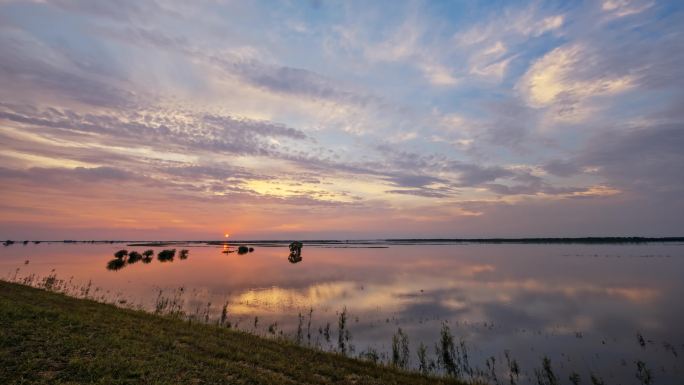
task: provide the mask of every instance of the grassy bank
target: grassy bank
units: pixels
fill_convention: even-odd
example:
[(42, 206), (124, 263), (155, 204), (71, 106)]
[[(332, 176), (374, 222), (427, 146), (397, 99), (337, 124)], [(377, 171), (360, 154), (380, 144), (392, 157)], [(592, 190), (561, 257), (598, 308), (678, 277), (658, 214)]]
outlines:
[(89, 300), (77, 299), (60, 294), (0, 281), (0, 384), (77, 384), (81, 383), (110, 384), (433, 384), (458, 382), (422, 376), (341, 356), (300, 347), (288, 342), (270, 340), (237, 331), (161, 317), (142, 312), (123, 309)]

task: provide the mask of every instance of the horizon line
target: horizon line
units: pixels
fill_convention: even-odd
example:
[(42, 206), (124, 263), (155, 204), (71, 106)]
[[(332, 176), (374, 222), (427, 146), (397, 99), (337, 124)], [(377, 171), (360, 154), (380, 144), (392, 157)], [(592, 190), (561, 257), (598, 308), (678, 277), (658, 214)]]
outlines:
[(229, 240), (209, 239), (163, 240), (125, 239), (73, 239), (51, 240), (9, 240), (2, 242), (7, 246), (7, 241), (14, 243), (44, 242), (50, 243), (153, 243), (217, 243), (221, 244), (244, 243), (267, 243), (271, 242), (278, 243), (297, 240), (301, 242), (320, 243), (400, 242), (446, 242), (463, 243), (467, 242), (484, 243), (517, 243), (536, 242), (541, 243), (545, 242), (568, 243), (598, 242), (611, 243), (677, 242), (684, 242), (684, 236), (649, 237), (641, 236), (585, 236), (581, 237), (484, 237), (452, 238), (379, 238), (357, 239), (299, 239), (295, 238), (277, 239), (233, 239)]

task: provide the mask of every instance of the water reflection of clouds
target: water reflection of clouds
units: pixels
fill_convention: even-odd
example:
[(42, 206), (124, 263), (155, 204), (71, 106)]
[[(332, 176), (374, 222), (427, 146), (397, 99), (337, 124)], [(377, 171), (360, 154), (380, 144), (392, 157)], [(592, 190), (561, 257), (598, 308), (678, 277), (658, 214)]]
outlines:
[[(354, 281), (318, 283), (305, 288), (289, 288), (277, 287), (247, 291), (233, 298), (233, 311), (240, 314), (268, 313), (301, 309), (306, 307), (339, 309), (349, 305), (356, 314), (375, 313), (380, 306), (383, 312), (396, 314), (405, 318), (436, 318), (451, 319), (456, 317), (471, 322), (492, 322), (503, 325), (506, 329), (527, 328), (546, 329), (552, 325), (557, 329), (557, 325), (563, 325), (568, 330), (589, 330), (592, 326), (587, 317), (581, 316), (583, 308), (591, 308), (593, 303), (598, 305), (594, 311), (596, 316), (601, 315), (600, 308), (610, 303), (609, 309), (625, 311), (626, 307), (637, 307), (658, 297), (658, 291), (650, 288), (606, 288), (590, 285), (575, 286), (549, 283), (537, 280), (518, 282), (505, 281), (499, 282), (461, 279), (441, 280), (434, 277), (414, 276), (409, 283), (402, 279), (386, 284), (370, 284), (362, 285)], [(492, 269), (475, 268), (461, 272), (463, 276), (469, 276), (474, 271), (492, 271)]]
[[(346, 306), (349, 311), (354, 342), (361, 349), (373, 345), (385, 350), (397, 326), (408, 332), (414, 347), (419, 341), (434, 344), (442, 321), (449, 320), (457, 336), (466, 338), (473, 346), (474, 356), (513, 350), (520, 359), (538, 363), (540, 354), (592, 355), (599, 344), (605, 357), (624, 353), (636, 358), (641, 351), (633, 339), (638, 330), (659, 343), (666, 339), (676, 344), (682, 344), (684, 316), (677, 293), (684, 291), (680, 277), (684, 261), (679, 258), (570, 258), (561, 255), (586, 253), (636, 255), (665, 253), (656, 246), (614, 247), (607, 251), (598, 246), (513, 246), (489, 245), (446, 247), (404, 246), (385, 249), (331, 249), (307, 248), (307, 262), (292, 266), (287, 262), (288, 248), (259, 248), (259, 252), (242, 255), (221, 253), (221, 247), (192, 248), (192, 257), (180, 264), (153, 263), (143, 269), (124, 269), (118, 274), (107, 274), (100, 264), (106, 262), (91, 255), (111, 255), (114, 246), (52, 246), (42, 249), (32, 246), (36, 252), (23, 270), (39, 272), (59, 266), (58, 274), (69, 275), (115, 290), (125, 287), (128, 294), (156, 296), (157, 290), (149, 290), (150, 286), (171, 290), (183, 286), (188, 288), (186, 302), (189, 311), (212, 304), (212, 313), (217, 314), (224, 303), (229, 302), (229, 315), (243, 319), (258, 316), (262, 323), (277, 321), (287, 332), (296, 329), (297, 315), (314, 308), (314, 328), (329, 322), (336, 326), (335, 313)], [(26, 254), (4, 256), (0, 264), (3, 273), (16, 269), (8, 261), (23, 264)], [(585, 334), (583, 339), (575, 338), (577, 331)], [(671, 246), (667, 252), (675, 255)]]

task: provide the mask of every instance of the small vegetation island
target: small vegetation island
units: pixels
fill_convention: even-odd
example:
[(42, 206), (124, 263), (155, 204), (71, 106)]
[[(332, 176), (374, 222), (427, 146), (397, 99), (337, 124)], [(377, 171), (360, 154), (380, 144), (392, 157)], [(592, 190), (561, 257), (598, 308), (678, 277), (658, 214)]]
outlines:
[[(128, 265), (134, 264), (141, 260), (143, 264), (148, 264), (152, 262), (152, 257), (154, 254), (154, 250), (148, 249), (141, 253), (137, 251), (129, 251), (126, 249), (122, 249), (114, 253), (114, 258), (108, 262), (106, 268), (112, 271), (116, 271), (121, 269)], [(158, 252), (157, 259), (160, 262), (173, 262), (176, 255), (176, 249), (165, 249)], [(183, 248), (178, 254), (179, 260), (186, 260), (189, 255), (189, 250)]]
[[(464, 384), (456, 378), (428, 376), (402, 369), (403, 352), (398, 349), (396, 365), (379, 365), (369, 360), (351, 358), (339, 353), (330, 353), (301, 346), (296, 341), (268, 339), (219, 325), (204, 324), (169, 315), (163, 316), (121, 308), (87, 299), (73, 298), (62, 294), (0, 280), (0, 384), (301, 384)], [(395, 344), (401, 348), (402, 338), (400, 334)]]

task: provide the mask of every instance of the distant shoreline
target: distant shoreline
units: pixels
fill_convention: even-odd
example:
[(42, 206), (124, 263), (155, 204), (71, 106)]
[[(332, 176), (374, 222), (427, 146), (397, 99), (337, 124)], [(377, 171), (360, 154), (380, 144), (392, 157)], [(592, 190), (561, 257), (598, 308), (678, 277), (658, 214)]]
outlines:
[[(473, 244), (632, 244), (655, 243), (684, 243), (684, 237), (553, 237), (546, 238), (542, 237), (532, 238), (397, 238), (365, 240), (298, 240), (306, 244), (314, 246), (339, 246), (344, 247), (356, 245), (424, 245)], [(221, 245), (231, 245), (248, 244), (264, 246), (281, 246), (286, 245), (293, 240), (246, 240), (128, 240), (30, 240), (4, 241), (4, 245), (9, 246), (14, 244), (18, 245), (46, 243), (79, 243), (104, 244), (125, 243), (131, 246), (162, 246), (188, 244)]]

